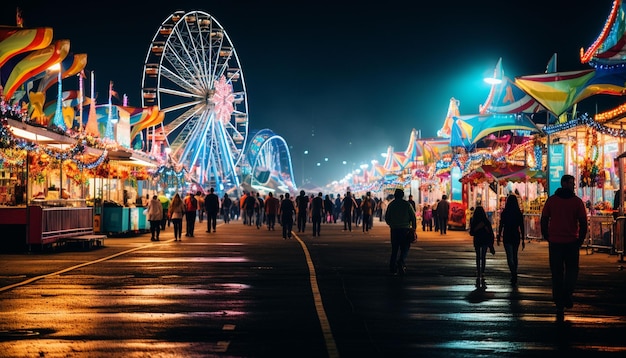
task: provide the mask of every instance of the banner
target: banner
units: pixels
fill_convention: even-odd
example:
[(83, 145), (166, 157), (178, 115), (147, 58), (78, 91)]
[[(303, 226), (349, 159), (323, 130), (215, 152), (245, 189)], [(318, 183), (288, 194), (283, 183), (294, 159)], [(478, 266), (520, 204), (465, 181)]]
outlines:
[(549, 176), (548, 180), (549, 190), (549, 195), (553, 195), (556, 190), (561, 186), (560, 182), (561, 178), (565, 173), (565, 144), (550, 144), (549, 149), (550, 159), (548, 165), (548, 170)]

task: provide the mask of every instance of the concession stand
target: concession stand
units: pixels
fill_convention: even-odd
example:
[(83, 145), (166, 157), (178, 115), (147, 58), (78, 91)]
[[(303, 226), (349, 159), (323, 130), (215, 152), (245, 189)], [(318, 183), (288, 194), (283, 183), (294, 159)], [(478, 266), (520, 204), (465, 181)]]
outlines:
[(82, 241), (90, 245), (100, 245), (106, 236), (147, 231), (147, 222), (143, 212), (146, 194), (154, 192), (149, 190), (150, 169), (158, 165), (145, 153), (119, 147), (117, 143), (97, 140), (87, 134), (66, 132), (46, 127), (24, 119), (22, 110), (3, 104), (0, 129), (1, 133), (0, 154), (0, 229), (5, 234), (0, 241), (0, 249), (16, 250), (52, 247), (72, 241)]
[(2, 246), (19, 249), (25, 246), (30, 250), (34, 246), (44, 247), (54, 245), (68, 238), (83, 238), (100, 243), (102, 238), (94, 235), (93, 224), (93, 207), (88, 207), (83, 195), (84, 186), (80, 184), (82, 176), (75, 173), (68, 167), (69, 162), (84, 164), (88, 160), (98, 161), (106, 155), (105, 151), (86, 146), (84, 142), (42, 127), (23, 122), (15, 118), (2, 118), (1, 132), (3, 140), (0, 152), (2, 159), (2, 168), (0, 194), (0, 230), (8, 235), (3, 235)]

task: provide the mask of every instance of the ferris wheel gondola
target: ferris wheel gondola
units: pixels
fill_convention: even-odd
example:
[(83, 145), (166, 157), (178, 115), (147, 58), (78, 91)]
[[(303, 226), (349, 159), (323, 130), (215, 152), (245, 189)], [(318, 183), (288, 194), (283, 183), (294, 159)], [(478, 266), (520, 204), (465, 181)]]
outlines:
[(228, 191), (239, 186), (238, 164), (242, 158), (248, 134), (248, 109), (246, 88), (242, 69), (234, 47), (227, 33), (217, 20), (207, 13), (200, 11), (177, 11), (170, 15), (161, 25), (155, 34), (146, 55), (142, 84), (142, 106), (157, 106), (164, 114), (164, 122), (147, 130), (147, 149), (152, 153), (185, 168), (193, 180), (201, 185), (214, 187), (218, 192)]

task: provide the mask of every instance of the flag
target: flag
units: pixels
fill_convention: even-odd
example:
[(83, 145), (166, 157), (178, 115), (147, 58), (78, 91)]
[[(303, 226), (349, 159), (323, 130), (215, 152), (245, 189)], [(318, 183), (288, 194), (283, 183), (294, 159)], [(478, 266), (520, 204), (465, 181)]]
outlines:
[(23, 27), (23, 23), (22, 12), (20, 8), (18, 7), (17, 6), (16, 13), (16, 26), (19, 27)]
[(110, 81), (109, 96), (110, 98), (111, 96), (117, 98), (119, 101), (119, 95), (113, 88), (113, 81)]

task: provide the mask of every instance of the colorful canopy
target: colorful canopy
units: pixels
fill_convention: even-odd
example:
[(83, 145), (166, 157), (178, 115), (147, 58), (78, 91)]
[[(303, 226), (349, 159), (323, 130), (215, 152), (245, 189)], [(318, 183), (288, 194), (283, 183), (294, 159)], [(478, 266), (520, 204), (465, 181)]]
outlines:
[(593, 78), (594, 74), (594, 69), (587, 70), (547, 73), (517, 77), (515, 80), (516, 85), (530, 95), (557, 117), (564, 113), (576, 103), (583, 99), (581, 96), (581, 91), (589, 80)]
[(581, 63), (595, 62), (607, 66), (622, 64), (626, 61), (626, 40), (625, 36), (626, 30), (626, 6), (622, 0), (614, 0), (611, 11), (603, 28), (599, 36), (589, 48), (585, 51), (581, 50)]
[(512, 81), (508, 77), (504, 75), (504, 71), (502, 67), (502, 59), (500, 58), (494, 71), (494, 79), (500, 80), (500, 83), (496, 83), (492, 85), (491, 89), (486, 101), (480, 108), (479, 114), (496, 113), (503, 114), (526, 113), (534, 113), (545, 110), (536, 100), (522, 90)]
[(455, 118), (452, 128), (452, 135), (450, 141), (450, 147), (463, 147), (468, 148), (474, 145), (483, 138), (492, 133), (505, 130), (526, 130), (534, 132), (538, 130), (535, 126), (526, 116), (510, 114), (488, 114), (486, 115), (468, 115)]

